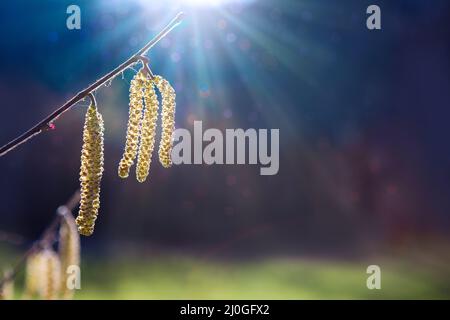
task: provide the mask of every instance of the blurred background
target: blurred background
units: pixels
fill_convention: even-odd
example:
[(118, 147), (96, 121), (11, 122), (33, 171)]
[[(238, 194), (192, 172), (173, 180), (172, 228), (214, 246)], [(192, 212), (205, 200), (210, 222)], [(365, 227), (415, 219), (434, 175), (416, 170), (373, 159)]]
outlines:
[[(179, 165), (166, 170), (154, 160), (148, 181), (141, 185), (133, 177), (122, 181), (117, 175), (117, 166), (123, 149), (128, 111), (128, 87), (136, 70), (128, 70), (95, 93), (105, 121), (105, 172), (102, 183), (101, 208), (94, 236), (82, 239), (82, 287), (77, 298), (450, 298), (450, 149), (448, 120), (450, 116), (450, 4), (444, 0), (353, 1), (309, 0), (191, 0), (183, 1), (113, 0), (79, 1), (52, 0), (30, 1), (19, 0), (0, 3), (0, 97), (1, 101), (0, 144), (4, 144), (39, 121), (65, 101), (136, 52), (181, 10), (187, 14), (183, 23), (148, 53), (153, 71), (171, 81), (177, 92), (176, 127), (192, 130), (194, 120), (203, 120), (203, 128), (280, 128), (280, 171), (274, 176), (260, 176), (258, 165)], [(10, 266), (51, 221), (58, 206), (64, 203), (78, 187), (82, 130), (87, 102), (82, 102), (55, 122), (56, 129), (40, 135), (0, 159), (0, 269)], [(366, 289), (366, 267), (372, 263), (382, 267), (382, 291)], [(366, 28), (366, 8), (373, 3), (381, 7), (382, 30), (370, 31)], [(81, 30), (66, 29), (66, 8), (73, 3), (81, 8)]]

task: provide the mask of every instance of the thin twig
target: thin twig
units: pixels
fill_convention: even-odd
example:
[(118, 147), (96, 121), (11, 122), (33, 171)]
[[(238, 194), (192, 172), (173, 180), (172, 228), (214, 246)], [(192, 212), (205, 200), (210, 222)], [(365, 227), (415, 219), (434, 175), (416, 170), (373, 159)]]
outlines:
[(26, 240), (22, 235), (14, 233), (7, 232), (0, 230), (0, 242), (6, 242), (10, 244), (16, 245), (20, 245), (27, 241)]
[(56, 211), (56, 215), (48, 226), (44, 231), (39, 239), (33, 243), (29, 249), (22, 255), (11, 270), (0, 282), (0, 290), (5, 283), (16, 277), (22, 266), (26, 261), (28, 257), (37, 251), (43, 248), (49, 247), (54, 243), (57, 229), (60, 223), (62, 217), (66, 214), (70, 214), (75, 209), (78, 204), (80, 200), (80, 193), (78, 189), (65, 205), (59, 207)]
[(0, 158), (21, 144), (27, 142), (28, 140), (42, 132), (47, 131), (53, 128), (52, 122), (58, 118), (62, 114), (73, 107), (77, 103), (109, 81), (115, 78), (119, 74), (142, 59), (145, 54), (157, 43), (182, 21), (184, 14), (180, 12), (165, 28), (135, 54), (113, 70), (99, 79), (77, 94), (56, 110), (44, 119), (27, 131), (0, 148)]

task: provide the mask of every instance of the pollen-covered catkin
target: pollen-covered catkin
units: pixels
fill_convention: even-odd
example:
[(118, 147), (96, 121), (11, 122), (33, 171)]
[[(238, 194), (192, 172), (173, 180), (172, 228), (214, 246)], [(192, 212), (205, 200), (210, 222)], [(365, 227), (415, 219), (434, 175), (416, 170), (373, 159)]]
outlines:
[(140, 129), (142, 120), (143, 104), (143, 88), (147, 80), (142, 71), (139, 71), (132, 80), (130, 85), (129, 104), (129, 115), (124, 152), (119, 164), (118, 173), (119, 177), (124, 178), (128, 178), (130, 167), (132, 166), (137, 154), (139, 142)]
[(24, 298), (29, 299), (34, 297), (49, 300), (58, 298), (61, 284), (61, 264), (58, 255), (52, 249), (44, 249), (29, 256), (27, 260), (26, 273), (26, 289)]
[(39, 294), (39, 285), (42, 281), (41, 277), (43, 277), (43, 265), (41, 262), (42, 257), (39, 252), (31, 254), (27, 259), (26, 263), (25, 286), (24, 299), (30, 299), (34, 297)]
[(168, 81), (160, 76), (155, 76), (155, 83), (157, 87), (161, 93), (162, 97), (162, 107), (161, 118), (162, 128), (161, 139), (159, 147), (159, 159), (162, 165), (167, 168), (172, 165), (171, 157), (172, 147), (172, 136), (174, 131), (175, 123), (175, 118), (174, 120), (176, 103), (175, 101), (176, 97), (175, 91)]
[(87, 111), (85, 121), (83, 136), (83, 143), (81, 159), (80, 178), (81, 189), (80, 187), (81, 198), (79, 212), (76, 221), (79, 233), (86, 236), (90, 236), (93, 232), (95, 223), (97, 217), (100, 204), (100, 185), (103, 172), (103, 168), (104, 158), (103, 151), (104, 140), (103, 136), (104, 132), (104, 126), (102, 117), (94, 104), (91, 104)]
[(153, 81), (149, 79), (146, 82), (144, 88), (144, 94), (145, 108), (142, 123), (139, 150), (136, 171), (136, 177), (139, 182), (144, 182), (148, 176), (155, 140), (156, 123), (157, 119), (159, 103), (157, 97), (154, 87)]
[(52, 300), (58, 298), (60, 292), (61, 278), (61, 266), (60, 262), (59, 257), (52, 249), (46, 249), (41, 252), (41, 259), (43, 274), (40, 278), (39, 289), (39, 293), (41, 298), (48, 300)]
[(76, 224), (75, 220), (70, 212), (67, 212), (62, 219), (60, 228), (59, 245), (58, 249), (61, 262), (61, 269), (62, 273), (61, 282), (61, 297), (64, 299), (72, 299), (75, 290), (69, 288), (67, 284), (67, 280), (69, 275), (68, 272), (70, 267), (73, 266), (79, 267), (80, 261), (80, 237), (78, 233)]

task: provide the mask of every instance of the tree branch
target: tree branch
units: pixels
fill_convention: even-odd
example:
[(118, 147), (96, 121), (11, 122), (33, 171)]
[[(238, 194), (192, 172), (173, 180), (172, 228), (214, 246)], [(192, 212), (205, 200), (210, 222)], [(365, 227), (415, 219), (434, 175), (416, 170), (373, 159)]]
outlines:
[(62, 217), (66, 214), (71, 214), (78, 204), (80, 200), (80, 193), (78, 189), (65, 205), (59, 207), (56, 211), (56, 215), (49, 225), (44, 231), (39, 239), (33, 243), (29, 249), (22, 255), (8, 274), (4, 278), (0, 280), (0, 291), (4, 284), (12, 279), (14, 279), (18, 273), (21, 267), (26, 261), (28, 257), (37, 251), (48, 246), (53, 245), (57, 228), (59, 225)]
[(73, 107), (77, 103), (109, 81), (115, 78), (119, 74), (128, 68), (144, 58), (143, 56), (157, 43), (182, 21), (184, 14), (180, 12), (166, 27), (149, 42), (136, 53), (127, 60), (110, 72), (99, 79), (77, 94), (56, 110), (44, 119), (27, 131), (0, 148), (0, 158), (21, 144), (27, 142), (28, 140), (42, 132), (47, 131), (53, 128), (52, 122), (58, 118), (62, 114)]

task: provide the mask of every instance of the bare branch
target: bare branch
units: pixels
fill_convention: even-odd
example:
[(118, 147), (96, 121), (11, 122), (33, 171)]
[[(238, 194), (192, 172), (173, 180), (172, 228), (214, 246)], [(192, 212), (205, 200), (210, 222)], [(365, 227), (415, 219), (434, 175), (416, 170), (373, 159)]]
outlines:
[(0, 158), (21, 144), (26, 142), (40, 133), (53, 128), (52, 122), (80, 101), (109, 81), (115, 78), (119, 74), (128, 68), (140, 61), (147, 52), (181, 22), (184, 16), (184, 13), (179, 13), (165, 28), (135, 54), (113, 70), (99, 79), (77, 94), (56, 110), (51, 114), (27, 131), (0, 148)]
[(40, 239), (33, 243), (29, 249), (22, 255), (8, 274), (4, 278), (0, 280), (0, 289), (7, 282), (16, 277), (22, 265), (26, 262), (27, 258), (38, 250), (49, 246), (53, 244), (55, 240), (56, 231), (64, 214), (72, 214), (71, 212), (75, 209), (78, 204), (80, 200), (80, 193), (78, 189), (68, 201), (66, 204), (60, 207), (56, 211), (56, 215), (49, 225), (44, 231)]

